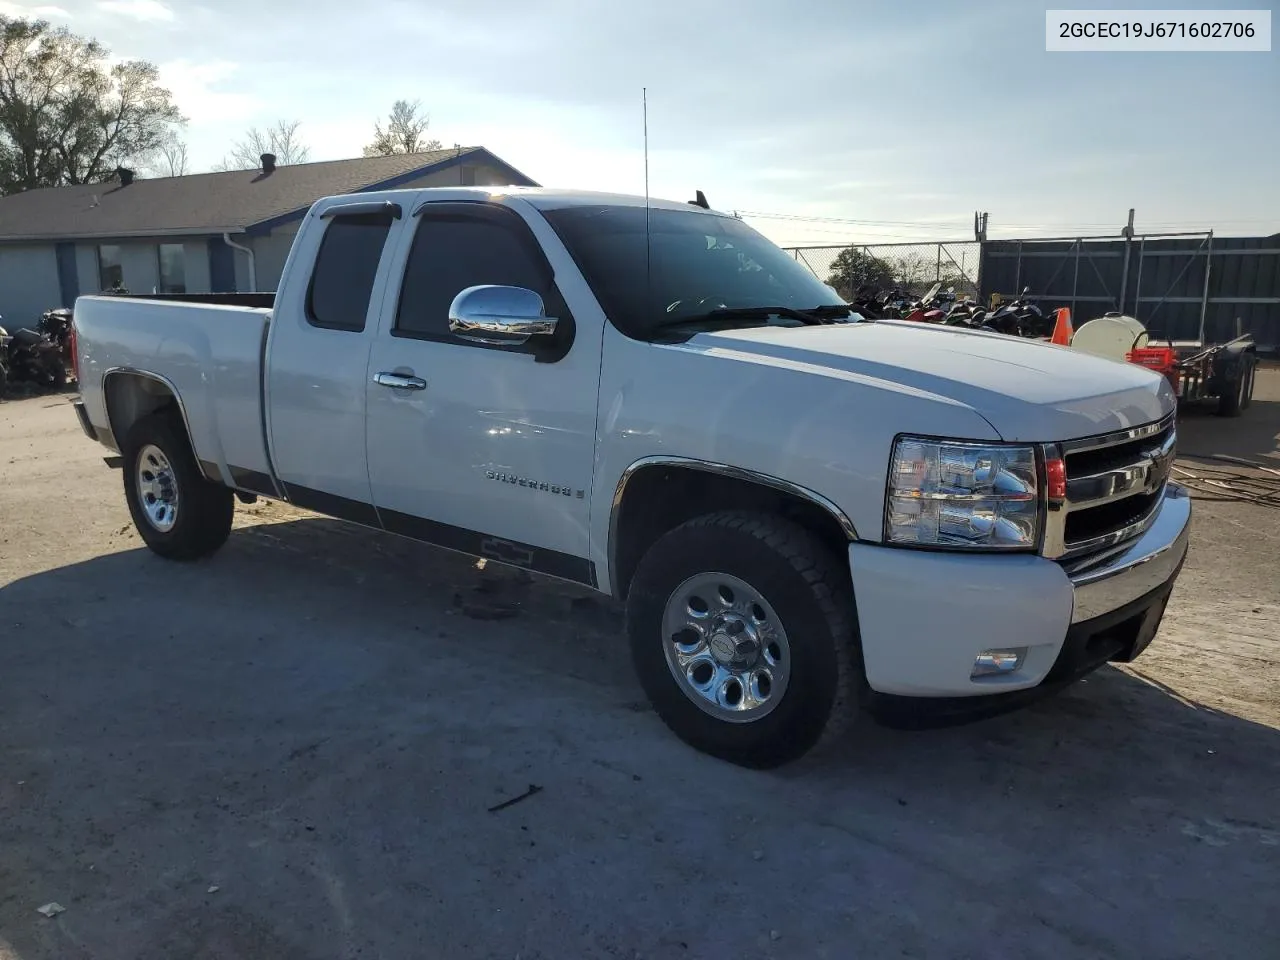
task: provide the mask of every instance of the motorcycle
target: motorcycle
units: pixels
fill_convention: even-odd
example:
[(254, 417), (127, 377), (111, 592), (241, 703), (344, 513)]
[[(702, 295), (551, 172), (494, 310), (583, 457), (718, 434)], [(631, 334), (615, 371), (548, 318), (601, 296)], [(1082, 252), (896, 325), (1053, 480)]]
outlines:
[(944, 325), (979, 328), (987, 314), (985, 308), (977, 302), (971, 299), (954, 302), (943, 320)]
[(73, 315), (72, 308), (60, 307), (44, 311), (36, 328), (57, 345), (65, 368), (71, 368), (71, 334)]
[(864, 284), (857, 290), (850, 304), (859, 314), (869, 319), (883, 319), (885, 304), (878, 289)]
[(1053, 315), (1046, 315), (1036, 302), (1028, 298), (1030, 287), (1025, 287), (1016, 299), (1000, 305), (989, 317), (989, 321), (996, 331), (1026, 338), (1050, 338), (1053, 332), (1054, 320)]
[(46, 335), (30, 328), (18, 328), (11, 335), (5, 328), (0, 327), (0, 383), (0, 389), (14, 382), (29, 382), (45, 388), (62, 389), (67, 383), (66, 370), (57, 344)]
[(903, 319), (914, 322), (941, 323), (946, 315), (943, 306), (947, 301), (947, 297), (955, 297), (953, 288), (943, 295), (939, 295), (941, 284), (936, 282), (924, 296), (908, 305), (908, 309)]

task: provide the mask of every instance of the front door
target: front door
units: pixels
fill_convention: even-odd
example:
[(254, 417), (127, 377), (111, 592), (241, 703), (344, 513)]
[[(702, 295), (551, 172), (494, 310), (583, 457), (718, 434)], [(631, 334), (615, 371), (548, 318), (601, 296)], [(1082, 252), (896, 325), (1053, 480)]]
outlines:
[[(514, 209), (491, 202), (433, 202), (425, 206), (415, 230), (402, 239), (409, 247), (403, 276), (389, 281), (382, 311), (382, 326), (371, 350), (368, 383), (368, 460), (374, 501), (385, 528), (455, 549), (572, 580), (594, 583), (589, 556), (589, 520), (601, 330), (578, 327), (555, 279), (554, 270), (525, 220)], [(536, 290), (559, 325), (550, 343), (495, 347), (459, 339), (449, 331), (448, 311), (456, 294), (480, 283), (518, 286)]]

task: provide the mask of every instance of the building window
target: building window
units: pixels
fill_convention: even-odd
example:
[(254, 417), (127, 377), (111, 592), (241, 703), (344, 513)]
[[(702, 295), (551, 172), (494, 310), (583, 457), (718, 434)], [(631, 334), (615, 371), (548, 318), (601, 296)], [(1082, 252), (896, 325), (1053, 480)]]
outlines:
[(460, 185), (471, 186), (476, 185), (476, 168), (473, 166), (464, 166), (460, 168)]
[(159, 269), (159, 293), (173, 293), (178, 294), (186, 292), (185, 275), (185, 250), (183, 244), (160, 244), (158, 249)]
[(122, 255), (120, 245), (99, 245), (98, 250), (99, 272), (99, 284), (100, 290), (105, 291), (124, 288)]

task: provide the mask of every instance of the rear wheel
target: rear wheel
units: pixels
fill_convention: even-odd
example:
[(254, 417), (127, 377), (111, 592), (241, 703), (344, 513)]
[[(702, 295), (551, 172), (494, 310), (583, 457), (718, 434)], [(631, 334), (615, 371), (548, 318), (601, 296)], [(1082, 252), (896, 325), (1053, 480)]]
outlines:
[(744, 766), (764, 768), (783, 764), (804, 754), (826, 733), (837, 733), (856, 713), (863, 681), (848, 571), (817, 538), (799, 526), (773, 516), (728, 512), (699, 517), (665, 534), (642, 559), (629, 592), (627, 606), (628, 631), (635, 669), (657, 713), (676, 735), (701, 751)]
[(1242, 395), (1241, 409), (1248, 409), (1251, 404), (1253, 395), (1257, 365), (1256, 358), (1248, 363), (1247, 376), (1247, 383)]
[(129, 431), (123, 445), (124, 485), (127, 502), (136, 527), (144, 542), (157, 554), (173, 560), (194, 560), (210, 555), (224, 543), (229, 535), (234, 509), (233, 493), (229, 488), (209, 481), (201, 474), (183, 427), (172, 414), (158, 413), (140, 419)]
[(1219, 416), (1230, 417), (1237, 417), (1251, 404), (1255, 365), (1249, 355), (1245, 353), (1236, 365), (1231, 378), (1225, 383), (1219, 396), (1217, 412)]

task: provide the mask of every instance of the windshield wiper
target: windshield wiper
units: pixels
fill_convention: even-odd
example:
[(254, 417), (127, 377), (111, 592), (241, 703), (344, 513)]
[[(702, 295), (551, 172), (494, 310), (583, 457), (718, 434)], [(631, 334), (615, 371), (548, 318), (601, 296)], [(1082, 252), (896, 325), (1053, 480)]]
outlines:
[(823, 319), (840, 319), (856, 314), (861, 317), (855, 307), (845, 304), (831, 304), (829, 305), (821, 305), (811, 308), (806, 308), (804, 312)]
[(779, 317), (795, 320), (807, 325), (829, 324), (838, 318), (848, 316), (852, 311), (851, 307), (836, 305), (822, 305), (812, 308), (800, 309), (784, 306), (719, 307), (704, 313), (672, 320), (669, 325), (692, 323), (704, 321), (726, 321), (746, 319), (759, 319), (766, 320), (772, 317)]
[(719, 326), (732, 325), (744, 320), (766, 320), (776, 317), (794, 320), (806, 325), (820, 325), (831, 324), (838, 319), (853, 315), (857, 312), (850, 306), (832, 304), (803, 309), (781, 306), (720, 307), (703, 313), (668, 319), (658, 325), (658, 329), (705, 324), (713, 324)]

